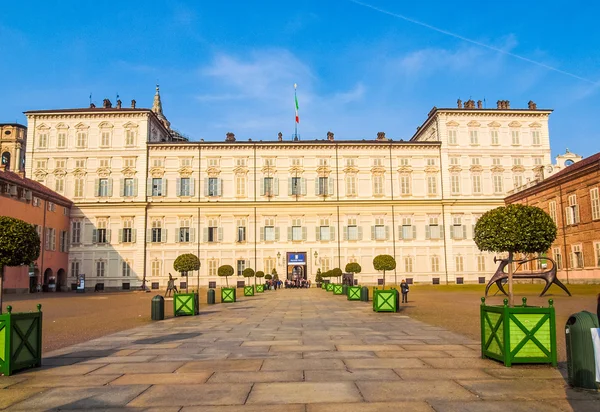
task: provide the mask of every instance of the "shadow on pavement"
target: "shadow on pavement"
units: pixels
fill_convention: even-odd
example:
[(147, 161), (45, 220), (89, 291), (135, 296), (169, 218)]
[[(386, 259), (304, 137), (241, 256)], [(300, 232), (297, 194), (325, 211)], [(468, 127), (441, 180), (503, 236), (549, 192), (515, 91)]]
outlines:
[(134, 344), (152, 344), (172, 342), (176, 341), (181, 340), (189, 339), (197, 337), (201, 335), (201, 333), (176, 333), (169, 335), (162, 336), (154, 338), (149, 338), (137, 340), (132, 342)]

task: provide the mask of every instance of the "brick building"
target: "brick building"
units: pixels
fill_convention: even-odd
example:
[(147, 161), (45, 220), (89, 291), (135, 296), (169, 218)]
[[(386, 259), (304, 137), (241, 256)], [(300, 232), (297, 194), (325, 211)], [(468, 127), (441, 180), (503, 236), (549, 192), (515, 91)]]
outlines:
[[(42, 184), (24, 177), (23, 156), (21, 141), (25, 137), (26, 128), (21, 125), (8, 125), (0, 124), (2, 135), (2, 162), (0, 166), (0, 215), (17, 218), (34, 225), (41, 239), (41, 249), (40, 256), (32, 266), (6, 267), (4, 274), (4, 290), (8, 293), (25, 293), (35, 290), (38, 284), (45, 290), (66, 290), (68, 259), (68, 237), (70, 213), (72, 202), (66, 198), (54, 192)], [(19, 159), (13, 162), (10, 160)]]
[(505, 200), (507, 204), (520, 203), (540, 207), (549, 214), (556, 223), (558, 230), (557, 237), (551, 248), (550, 254), (557, 263), (559, 276), (562, 280), (571, 283), (583, 283), (600, 282), (600, 152), (565, 168), (557, 173), (538, 183), (509, 195)]

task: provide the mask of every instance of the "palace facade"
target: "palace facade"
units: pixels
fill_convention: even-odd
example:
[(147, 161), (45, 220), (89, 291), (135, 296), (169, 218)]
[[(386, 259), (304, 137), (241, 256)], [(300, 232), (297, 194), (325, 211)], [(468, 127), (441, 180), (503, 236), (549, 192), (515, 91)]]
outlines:
[(484, 283), (494, 271), (493, 255), (479, 252), (473, 241), (473, 228), (479, 216), (489, 209), (502, 205), (507, 192), (539, 177), (542, 168), (550, 162), (548, 120), (552, 110), (541, 110), (531, 101), (527, 109), (511, 109), (508, 101), (499, 101), (496, 109), (485, 109), (471, 100), (448, 109), (433, 108), (414, 136), (408, 140), (389, 139), (382, 131), (372, 140), (336, 140), (331, 131), (323, 140), (291, 140), (239, 141), (232, 132), (221, 142), (190, 141), (173, 130), (163, 113), (158, 87), (151, 110), (124, 106), (104, 100), (103, 107), (28, 111), (26, 174), (72, 200), (68, 283), (74, 283), (78, 274), (85, 274), (87, 287), (102, 282), (106, 288), (131, 288), (141, 286), (144, 279), (149, 288), (165, 287), (169, 272), (180, 279), (173, 269), (174, 258), (183, 253), (198, 254), (202, 265), (199, 273), (189, 273), (189, 286), (216, 281), (218, 286), (217, 267), (229, 263), (240, 276), (246, 266), (269, 273), (275, 268), (280, 277), (303, 276), (313, 280), (318, 269), (325, 271), (357, 261), (363, 270), (356, 276), (361, 284), (374, 284), (381, 275), (373, 269), (372, 260), (378, 253), (396, 256), (397, 271), (385, 274), (388, 282), (405, 278), (416, 283)]

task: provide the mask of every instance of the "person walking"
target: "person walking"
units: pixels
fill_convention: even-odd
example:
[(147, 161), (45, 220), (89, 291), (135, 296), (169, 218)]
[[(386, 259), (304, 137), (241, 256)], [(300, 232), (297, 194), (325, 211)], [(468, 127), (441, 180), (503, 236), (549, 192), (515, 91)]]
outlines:
[(407, 297), (409, 290), (409, 286), (407, 282), (403, 279), (400, 285), (401, 289), (402, 299), (402, 303), (408, 303)]
[(167, 291), (166, 289), (165, 297), (167, 296), (174, 291), (174, 293), (178, 293), (178, 291), (174, 283), (177, 278), (173, 278), (170, 272), (169, 274), (169, 278), (167, 286)]

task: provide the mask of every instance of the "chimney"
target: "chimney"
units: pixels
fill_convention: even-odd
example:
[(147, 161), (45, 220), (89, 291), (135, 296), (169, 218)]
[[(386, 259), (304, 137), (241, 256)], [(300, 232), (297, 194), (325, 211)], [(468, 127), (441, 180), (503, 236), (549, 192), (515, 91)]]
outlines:
[(465, 102), (464, 108), (467, 109), (475, 109), (475, 104), (474, 100), (470, 99), (469, 100)]
[(510, 102), (507, 100), (498, 100), (497, 103), (497, 108), (500, 109), (510, 109)]
[(96, 105), (94, 103), (90, 103), (90, 108), (96, 108)]
[(112, 104), (109, 99), (104, 99), (103, 102), (103, 108), (112, 108)]
[(278, 140), (280, 143), (283, 139), (282, 134), (280, 131), (278, 134)]
[(234, 133), (230, 132), (228, 132), (227, 134), (226, 132), (226, 137), (225, 141), (228, 142), (234, 142), (236, 141)]
[(385, 132), (378, 132), (377, 135), (377, 139), (375, 140), (380, 141), (387, 141), (386, 137), (385, 136)]
[(131, 101), (131, 108), (134, 109), (136, 108), (136, 101), (137, 100), (133, 99)]
[(327, 134), (327, 140), (332, 141), (334, 141), (334, 133), (330, 131), (328, 131)]
[(458, 99), (457, 102), (457, 108), (461, 109), (463, 108), (463, 104), (461, 99)]
[(477, 102), (477, 109), (481, 109), (483, 108), (482, 106), (482, 102), (483, 101), (479, 100)]
[(531, 110), (537, 110), (537, 104), (531, 100), (528, 103), (528, 109)]
[(116, 108), (119, 109), (123, 108), (122, 107), (122, 102), (119, 98), (119, 100), (117, 100), (117, 104)]

